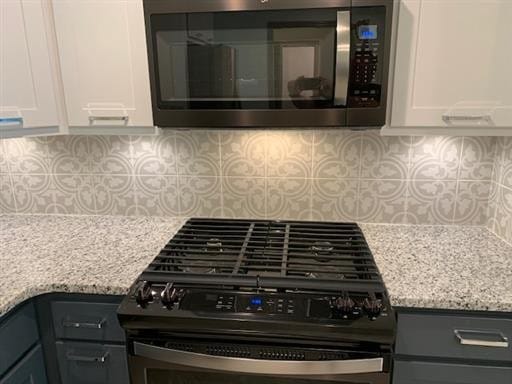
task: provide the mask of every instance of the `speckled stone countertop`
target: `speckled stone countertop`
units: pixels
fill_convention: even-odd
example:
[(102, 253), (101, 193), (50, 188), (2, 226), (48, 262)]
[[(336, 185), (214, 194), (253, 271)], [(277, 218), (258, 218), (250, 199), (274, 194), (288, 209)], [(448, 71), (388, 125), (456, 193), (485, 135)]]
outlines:
[[(161, 218), (138, 218), (91, 216), (38, 216), (0, 215), (0, 316), (25, 299), (47, 292), (66, 292), (112, 294), (125, 294), (134, 280), (182, 224), (185, 219)], [(388, 225), (361, 224), (395, 306), (503, 311), (512, 312), (512, 248), (483, 228), (467, 227)]]

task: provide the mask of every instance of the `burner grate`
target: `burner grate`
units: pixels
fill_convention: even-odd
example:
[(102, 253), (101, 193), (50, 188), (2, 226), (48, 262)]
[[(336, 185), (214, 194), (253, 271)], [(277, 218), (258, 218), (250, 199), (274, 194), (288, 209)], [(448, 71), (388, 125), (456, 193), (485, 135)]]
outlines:
[(382, 284), (381, 277), (365, 239), (358, 225), (354, 223), (339, 223), (284, 221), (211, 219), (189, 219), (162, 250), (144, 274), (157, 274), (161, 277), (172, 277), (173, 282), (186, 281), (208, 277), (209, 281), (220, 284), (261, 284), (266, 282), (272, 285), (286, 285), (285, 281), (303, 286), (320, 286), (327, 283)]

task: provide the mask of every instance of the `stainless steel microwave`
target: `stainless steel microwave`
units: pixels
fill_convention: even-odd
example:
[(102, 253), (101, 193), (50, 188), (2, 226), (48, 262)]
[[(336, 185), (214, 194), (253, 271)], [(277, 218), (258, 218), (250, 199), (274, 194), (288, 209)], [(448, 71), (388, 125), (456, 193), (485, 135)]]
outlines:
[(393, 0), (144, 0), (144, 7), (154, 122), (159, 127), (368, 127), (382, 126), (385, 122)]

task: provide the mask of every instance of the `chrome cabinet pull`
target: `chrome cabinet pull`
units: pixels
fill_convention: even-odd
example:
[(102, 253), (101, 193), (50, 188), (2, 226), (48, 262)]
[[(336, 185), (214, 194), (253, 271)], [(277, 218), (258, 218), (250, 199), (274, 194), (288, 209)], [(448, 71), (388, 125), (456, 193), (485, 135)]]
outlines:
[[(508, 338), (500, 332), (488, 331), (461, 330), (460, 330), (455, 329), (454, 333), (458, 340), (461, 345), (483, 346), (488, 347), (504, 348), (508, 348), (509, 345)], [(477, 335), (483, 335), (494, 336), (496, 340), (479, 339)], [(466, 336), (473, 335), (470, 338)]]
[(264, 360), (245, 358), (215, 356), (165, 348), (138, 342), (134, 342), (134, 355), (160, 361), (184, 366), (228, 372), (251, 374), (284, 375), (293, 375), (310, 377), (316, 375), (329, 375), (374, 373), (383, 371), (383, 358), (322, 361), (296, 361)]
[(69, 361), (81, 362), (96, 363), (101, 363), (101, 364), (105, 363), (108, 357), (108, 352), (104, 352), (106, 353), (102, 356), (83, 356), (79, 355), (69, 354), (66, 355), (66, 359)]
[(101, 319), (100, 321), (96, 323), (80, 322), (76, 322), (68, 320), (63, 320), (62, 325), (67, 328), (75, 328), (96, 329), (102, 329), (107, 321), (105, 319)]
[(97, 121), (122, 121), (125, 123), (127, 123), (129, 119), (129, 116), (125, 115), (126, 116), (89, 116), (89, 120), (90, 124), (92, 124)]
[(0, 116), (0, 125), (17, 125), (21, 127), (23, 126), (23, 118), (21, 117), (9, 117), (1, 118)]
[(347, 99), (349, 78), (350, 56), (350, 11), (339, 11), (337, 14), (336, 41), (336, 55), (335, 72), (334, 105), (336, 106), (345, 106), (347, 103)]
[(448, 124), (452, 124), (455, 122), (471, 122), (475, 123), (482, 122), (491, 125), (493, 124), (492, 117), (489, 115), (443, 115), (442, 118), (443, 121)]

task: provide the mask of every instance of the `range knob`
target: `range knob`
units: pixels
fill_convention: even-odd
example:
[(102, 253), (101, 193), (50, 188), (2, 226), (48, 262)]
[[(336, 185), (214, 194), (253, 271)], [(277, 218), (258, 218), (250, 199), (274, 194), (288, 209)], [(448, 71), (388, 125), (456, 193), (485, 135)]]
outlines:
[(179, 294), (178, 289), (174, 288), (173, 283), (167, 283), (164, 289), (162, 290), (161, 295), (161, 300), (163, 305), (169, 308), (171, 308), (179, 299)]
[(336, 298), (332, 306), (333, 312), (334, 317), (338, 317), (344, 318), (342, 317), (347, 317), (352, 314), (355, 308), (355, 304), (353, 300), (347, 295), (344, 295), (346, 296)]
[(374, 298), (366, 298), (363, 303), (363, 308), (368, 317), (372, 320), (374, 320), (381, 314), (382, 310), (382, 301)]
[(152, 290), (150, 284), (146, 281), (142, 281), (144, 282), (140, 283), (135, 292), (135, 299), (137, 303), (138, 304), (142, 307), (144, 307), (150, 302), (153, 300)]

